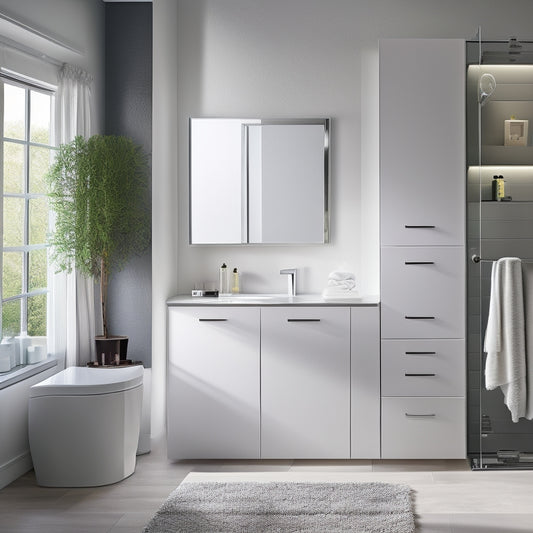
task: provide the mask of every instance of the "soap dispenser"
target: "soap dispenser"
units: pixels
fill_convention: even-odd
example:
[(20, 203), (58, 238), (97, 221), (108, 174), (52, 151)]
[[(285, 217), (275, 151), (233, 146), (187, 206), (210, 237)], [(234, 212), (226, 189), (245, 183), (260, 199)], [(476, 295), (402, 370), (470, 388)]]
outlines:
[(223, 263), (219, 271), (219, 294), (229, 294), (229, 282), (227, 268), (227, 264)]

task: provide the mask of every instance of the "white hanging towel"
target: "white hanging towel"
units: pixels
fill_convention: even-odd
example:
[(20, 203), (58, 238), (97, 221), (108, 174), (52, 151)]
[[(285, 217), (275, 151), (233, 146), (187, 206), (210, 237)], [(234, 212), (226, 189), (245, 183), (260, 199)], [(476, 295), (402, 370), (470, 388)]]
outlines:
[(525, 417), (530, 420), (533, 419), (533, 263), (522, 262), (522, 268), (524, 299), (525, 330), (526, 344), (526, 406)]
[(500, 387), (504, 396), (504, 401), (510, 411), (513, 422), (518, 422), (519, 418), (526, 416), (526, 399), (527, 395), (526, 380), (526, 357), (524, 303), (521, 260), (517, 258), (503, 258), (493, 263), (491, 281), (491, 292), (488, 321), (485, 336), (484, 349), (487, 354), (485, 370), (485, 386), (489, 391)]

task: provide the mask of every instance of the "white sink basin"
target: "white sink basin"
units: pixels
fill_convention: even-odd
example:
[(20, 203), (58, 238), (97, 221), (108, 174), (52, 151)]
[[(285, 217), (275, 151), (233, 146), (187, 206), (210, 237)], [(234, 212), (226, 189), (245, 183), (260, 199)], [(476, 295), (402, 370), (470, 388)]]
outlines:
[(284, 297), (284, 295), (279, 295), (257, 294), (234, 294), (226, 296), (225, 295), (219, 296), (219, 301), (224, 302), (234, 302), (256, 300), (261, 301)]

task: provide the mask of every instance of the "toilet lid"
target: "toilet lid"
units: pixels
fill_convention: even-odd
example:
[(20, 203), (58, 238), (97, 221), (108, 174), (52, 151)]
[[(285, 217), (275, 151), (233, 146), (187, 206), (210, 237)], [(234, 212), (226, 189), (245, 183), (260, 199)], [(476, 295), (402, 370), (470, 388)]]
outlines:
[(144, 368), (141, 364), (129, 367), (107, 368), (70, 367), (30, 387), (30, 397), (54, 396), (63, 395), (92, 395), (105, 394), (123, 391), (142, 385)]

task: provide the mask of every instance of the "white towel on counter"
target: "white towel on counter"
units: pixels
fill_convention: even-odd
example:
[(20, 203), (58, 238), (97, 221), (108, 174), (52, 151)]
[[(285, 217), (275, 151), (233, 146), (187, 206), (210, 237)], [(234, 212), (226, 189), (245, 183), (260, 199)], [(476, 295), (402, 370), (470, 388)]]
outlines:
[(520, 417), (524, 417), (526, 413), (526, 354), (524, 304), (521, 260), (517, 258), (501, 258), (493, 264), (491, 279), (491, 294), (489, 308), (489, 315), (485, 334), (484, 349), (487, 354), (485, 370), (485, 386), (489, 391), (500, 387), (504, 396), (504, 401), (510, 411), (513, 422), (518, 422)]
[(327, 283), (328, 287), (336, 287), (342, 290), (351, 290), (355, 288), (355, 274), (348, 272), (334, 271), (329, 274)]
[(322, 294), (323, 299), (327, 299), (360, 298), (358, 290), (356, 288), (355, 276), (352, 272), (336, 271), (332, 271), (328, 277), (327, 285)]

